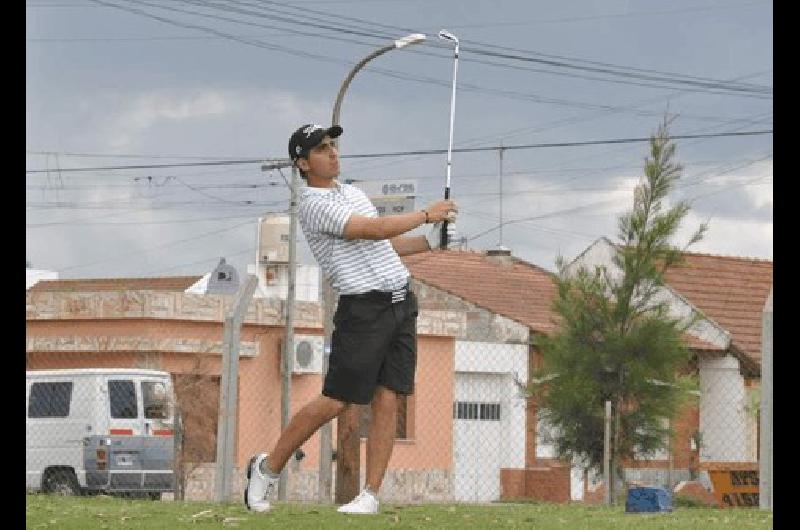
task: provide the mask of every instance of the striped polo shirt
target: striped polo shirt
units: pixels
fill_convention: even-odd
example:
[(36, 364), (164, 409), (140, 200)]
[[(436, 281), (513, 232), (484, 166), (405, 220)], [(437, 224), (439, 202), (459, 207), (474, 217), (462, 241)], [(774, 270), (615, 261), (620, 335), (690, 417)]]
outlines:
[(344, 228), (352, 213), (368, 217), (378, 217), (377, 210), (363, 192), (354, 186), (335, 181), (332, 188), (303, 187), (300, 191), (299, 208), (299, 221), (312, 252), (326, 277), (330, 279), (332, 287), (341, 295), (365, 293), (372, 290), (389, 291), (400, 289), (408, 282), (409, 274), (389, 240), (367, 240), (361, 239), (345, 240)]

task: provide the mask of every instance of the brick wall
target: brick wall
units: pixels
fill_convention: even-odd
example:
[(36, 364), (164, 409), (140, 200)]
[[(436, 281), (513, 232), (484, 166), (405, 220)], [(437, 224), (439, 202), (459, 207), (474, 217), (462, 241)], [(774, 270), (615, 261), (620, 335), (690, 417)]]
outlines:
[(557, 503), (566, 503), (571, 500), (570, 489), (570, 466), (559, 462), (539, 459), (537, 465), (523, 469), (501, 469), (501, 500), (528, 499)]

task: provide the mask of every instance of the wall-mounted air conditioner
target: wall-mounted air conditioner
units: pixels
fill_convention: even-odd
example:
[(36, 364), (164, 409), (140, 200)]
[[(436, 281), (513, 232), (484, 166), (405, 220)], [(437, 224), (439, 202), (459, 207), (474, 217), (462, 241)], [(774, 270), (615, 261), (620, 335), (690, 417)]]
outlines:
[(324, 340), (324, 336), (306, 335), (294, 335), (294, 342), (292, 350), (292, 374), (322, 373), (323, 368)]

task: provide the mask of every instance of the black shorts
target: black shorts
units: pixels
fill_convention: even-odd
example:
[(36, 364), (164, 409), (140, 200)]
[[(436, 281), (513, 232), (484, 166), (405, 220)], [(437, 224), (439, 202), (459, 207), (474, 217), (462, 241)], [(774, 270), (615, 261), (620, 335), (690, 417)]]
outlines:
[(404, 300), (392, 304), (392, 293), (373, 291), (365, 294), (340, 296), (337, 309), (333, 318), (334, 330), (332, 334), (329, 366), (322, 392), (325, 396), (348, 403), (365, 404), (370, 403), (377, 385), (384, 386), (400, 394), (408, 395), (413, 393), (417, 349), (416, 324), (418, 305), (416, 296), (408, 289)]

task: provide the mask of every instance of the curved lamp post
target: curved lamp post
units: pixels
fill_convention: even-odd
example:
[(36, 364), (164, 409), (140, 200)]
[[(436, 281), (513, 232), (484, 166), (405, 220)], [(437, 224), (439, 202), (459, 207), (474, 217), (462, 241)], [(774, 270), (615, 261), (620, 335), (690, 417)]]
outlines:
[[(360, 437), (358, 429), (359, 415), (359, 408), (347, 406), (338, 416), (337, 443), (337, 470), (335, 500), (338, 504), (348, 502), (358, 494), (360, 471)], [(354, 76), (371, 60), (390, 51), (425, 41), (426, 35), (415, 33), (396, 40), (389, 44), (372, 52), (355, 65), (341, 84), (333, 109), (331, 125), (339, 125), (340, 112), (343, 98)], [(331, 455), (329, 449), (332, 445), (331, 424), (327, 423), (320, 431), (320, 450), (319, 473), (320, 478), (319, 497), (320, 502), (328, 502), (331, 482), (330, 472), (331, 468)], [(324, 281), (323, 298), (325, 345), (326, 353), (330, 351), (333, 309), (335, 295), (328, 281)], [(324, 371), (327, 371), (327, 358), (324, 357)]]
[(396, 40), (392, 43), (374, 51), (367, 56), (354, 66), (341, 85), (336, 100), (333, 111), (332, 120), (332, 125), (340, 125), (339, 120), (342, 101), (351, 81), (358, 71), (371, 60), (383, 54), (395, 49), (399, 49), (407, 46), (425, 41), (426, 37), (424, 34), (416, 33)]

